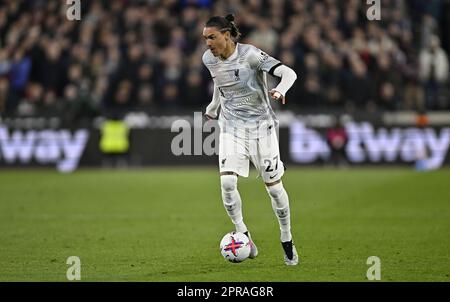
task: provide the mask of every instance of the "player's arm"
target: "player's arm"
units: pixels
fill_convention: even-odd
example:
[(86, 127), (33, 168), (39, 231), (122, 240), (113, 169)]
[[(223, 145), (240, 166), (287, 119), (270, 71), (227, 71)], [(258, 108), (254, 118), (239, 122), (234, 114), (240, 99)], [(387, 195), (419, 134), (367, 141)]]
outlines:
[(208, 106), (207, 105), (205, 113), (204, 115), (209, 119), (213, 119), (217, 118), (217, 112), (220, 105), (219, 91), (216, 85), (214, 85), (214, 90), (212, 100)]
[(281, 78), (280, 82), (276, 87), (269, 91), (269, 95), (276, 100), (280, 100), (285, 105), (285, 96), (287, 92), (292, 86), (296, 80), (297, 76), (294, 70), (289, 67), (285, 65), (281, 64), (274, 68), (274, 70), (270, 73), (276, 76)]
[[(213, 119), (217, 118), (217, 112), (220, 105), (220, 101), (218, 88), (216, 84), (214, 83), (213, 95), (212, 100), (208, 106), (207, 106), (205, 111), (204, 116), (209, 119)], [(211, 63), (211, 54), (206, 51), (205, 51), (202, 57), (202, 59), (203, 63), (208, 70), (211, 74), (211, 75), (214, 80), (214, 75), (212, 74), (208, 63)]]
[(255, 47), (252, 47), (248, 55), (248, 60), (250, 65), (253, 69), (263, 71), (268, 73), (274, 76), (280, 77), (281, 80), (278, 86), (270, 91), (269, 92), (270, 96), (275, 99), (282, 101), (283, 105), (285, 102), (285, 96), (287, 92), (293, 84), (297, 77), (296, 73), (292, 69), (285, 65), (284, 65), (278, 60), (272, 57), (259, 49)]

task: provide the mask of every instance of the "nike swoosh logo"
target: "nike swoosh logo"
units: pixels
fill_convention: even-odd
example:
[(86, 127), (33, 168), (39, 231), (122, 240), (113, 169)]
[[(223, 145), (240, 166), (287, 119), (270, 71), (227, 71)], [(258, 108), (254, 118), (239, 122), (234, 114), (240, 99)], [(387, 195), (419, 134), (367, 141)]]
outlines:
[(269, 177), (271, 179), (272, 179), (278, 175), (278, 173), (274, 175)]

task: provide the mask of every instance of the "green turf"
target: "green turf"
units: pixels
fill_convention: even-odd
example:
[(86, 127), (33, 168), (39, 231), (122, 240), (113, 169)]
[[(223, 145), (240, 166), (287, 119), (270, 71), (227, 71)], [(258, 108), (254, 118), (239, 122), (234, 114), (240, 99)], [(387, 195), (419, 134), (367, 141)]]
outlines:
[(81, 281), (365, 281), (368, 267), (366, 263), (368, 256), (378, 256), (381, 260), (381, 281), (450, 281), (450, 170), (422, 173), (404, 169), (362, 169), (342, 170), (320, 169), (289, 169), (283, 180), (290, 197), (293, 232), (302, 263), (295, 267), (284, 266), (279, 238), (278, 225), (262, 182), (255, 178), (255, 171), (248, 179), (241, 178), (239, 183), (245, 220), (261, 253), (256, 259), (237, 264), (228, 263), (221, 256), (218, 247), (221, 237), (233, 228), (221, 203), (219, 183), (216, 169), (164, 169), (160, 168), (136, 171), (82, 170), (66, 175), (51, 171), (0, 171), (0, 281), (66, 281), (66, 258), (77, 255), (81, 260)]

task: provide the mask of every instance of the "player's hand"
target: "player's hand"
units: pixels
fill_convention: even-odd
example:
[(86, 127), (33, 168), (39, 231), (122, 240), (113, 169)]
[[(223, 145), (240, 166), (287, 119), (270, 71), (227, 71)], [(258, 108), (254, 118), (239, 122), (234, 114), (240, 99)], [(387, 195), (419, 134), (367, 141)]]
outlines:
[(273, 89), (269, 91), (269, 95), (275, 100), (277, 101), (281, 101), (283, 105), (284, 103), (285, 105), (285, 97), (279, 92)]
[(204, 115), (207, 120), (211, 120), (216, 119), (206, 113)]

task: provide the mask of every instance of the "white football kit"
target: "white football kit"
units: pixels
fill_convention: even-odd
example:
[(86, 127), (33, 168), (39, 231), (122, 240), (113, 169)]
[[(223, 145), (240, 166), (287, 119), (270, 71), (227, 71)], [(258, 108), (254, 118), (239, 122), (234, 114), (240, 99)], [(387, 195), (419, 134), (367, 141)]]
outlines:
[(282, 63), (252, 45), (236, 43), (235, 52), (228, 58), (223, 60), (216, 57), (208, 49), (203, 56), (203, 62), (210, 72), (214, 82), (214, 92), (212, 104), (213, 109), (207, 108), (207, 112), (215, 118), (219, 103), (222, 109), (218, 120), (220, 129), (219, 146), (219, 166), (220, 172), (233, 172), (244, 177), (249, 177), (249, 160), (254, 165), (265, 182), (270, 183), (277, 181), (283, 176), (285, 168), (280, 158), (277, 134), (278, 121), (271, 106), (268, 94), (267, 79), (266, 73), (272, 74), (277, 67), (282, 65)]

